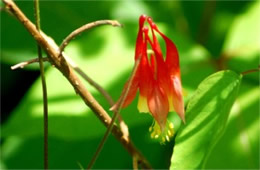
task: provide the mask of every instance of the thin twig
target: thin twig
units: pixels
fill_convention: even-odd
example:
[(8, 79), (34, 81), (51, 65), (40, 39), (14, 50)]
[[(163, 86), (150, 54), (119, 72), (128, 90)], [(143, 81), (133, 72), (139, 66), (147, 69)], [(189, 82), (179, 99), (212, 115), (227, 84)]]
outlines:
[[(48, 107), (47, 94), (47, 90), (45, 77), (44, 70), (43, 59), (42, 55), (41, 46), (37, 44), (38, 51), (38, 55), (39, 61), (42, 84), (43, 100), (43, 114), (44, 120), (43, 124), (44, 128), (44, 169), (47, 170), (48, 168)], [(39, 4), (39, 0), (35, 0), (34, 3), (34, 9), (36, 24), (36, 28), (39, 32), (40, 30), (40, 13)]]
[[(85, 80), (91, 85), (99, 91), (104, 97), (108, 102), (111, 107), (115, 104), (115, 103), (112, 98), (106, 90), (87, 75), (73, 60), (63, 53), (63, 55), (66, 60), (75, 71)], [(119, 113), (118, 118), (120, 129), (122, 130), (125, 139), (128, 139), (129, 135), (128, 127), (123, 120), (120, 114)]]
[[(101, 20), (86, 24), (75, 30), (66, 37), (63, 41), (59, 48), (60, 50), (60, 54), (63, 53), (63, 52), (65, 48), (69, 43), (70, 41), (83, 32), (95, 27), (102, 25), (108, 24), (109, 25), (122, 27), (122, 26), (118, 21), (114, 20)], [(69, 58), (64, 55), (64, 56), (66, 60), (80, 76), (84, 78), (88, 83), (94, 87), (103, 95), (110, 105), (111, 106), (115, 105), (114, 104), (114, 102), (111, 96), (98, 84), (93, 80), (86, 74), (83, 71), (73, 60)], [(124, 132), (125, 136), (127, 136), (129, 135), (128, 128), (124, 121), (123, 120), (119, 114), (118, 118), (120, 127)]]
[[(30, 64), (39, 62), (39, 58), (35, 58), (30, 60), (22, 62), (21, 62), (15, 65), (11, 66), (11, 69), (14, 70), (19, 68), (23, 68), (28, 65)], [(46, 62), (44, 61), (49, 61), (49, 58), (42, 58), (42, 61)]]
[(130, 77), (130, 79), (125, 91), (124, 92), (117, 108), (115, 110), (112, 120), (105, 133), (105, 134), (102, 139), (97, 149), (88, 166), (87, 169), (91, 169), (94, 164), (106, 141), (112, 129), (114, 123), (117, 118), (125, 100), (128, 94), (133, 81), (135, 75), (138, 67), (139, 66), (140, 58), (137, 60), (136, 60), (134, 68)]
[(260, 64), (257, 69), (251, 69), (240, 73), (243, 75), (245, 75), (255, 72), (259, 72), (260, 70)]
[[(104, 97), (108, 102), (111, 107), (115, 104), (115, 103), (112, 98), (105, 89), (104, 89), (97, 83), (86, 74), (82, 71), (82, 69), (77, 66), (75, 67), (73, 67), (76, 72), (91, 85), (97, 89)], [(129, 135), (128, 128), (124, 121), (123, 120), (120, 114), (118, 116), (119, 125), (121, 130), (122, 130), (125, 137), (127, 139)]]
[(79, 28), (75, 30), (71, 33), (65, 38), (60, 46), (60, 55), (64, 50), (64, 49), (72, 39), (73, 39), (78, 35), (87, 30), (97, 26), (108, 24), (108, 25), (117, 26), (121, 27), (122, 26), (118, 21), (114, 20), (100, 20), (98, 21), (97, 21), (86, 24)]
[[(111, 122), (111, 118), (104, 109), (94, 98), (74, 72), (72, 68), (68, 65), (63, 56), (59, 57), (60, 53), (59, 49), (56, 48), (57, 45), (53, 45), (54, 43), (50, 41), (44, 33), (37, 30), (35, 26), (23, 13), (16, 5), (12, 0), (2, 0), (5, 4), (6, 9), (14, 15), (24, 26), (33, 37), (38, 43), (45, 51), (48, 55), (53, 65), (61, 72), (62, 72), (65, 77), (71, 84), (75, 90), (80, 96), (88, 107), (93, 111), (103, 124), (107, 127)], [(140, 166), (146, 169), (151, 169), (151, 166), (145, 158), (136, 148), (130, 140), (124, 140), (122, 131), (118, 127), (114, 125), (112, 129), (113, 134), (120, 143), (124, 146), (131, 155), (137, 155), (140, 162)]]
[[(70, 41), (83, 32), (95, 27), (102, 25), (106, 25), (104, 24), (121, 27), (123, 26), (117, 21), (115, 20), (100, 20), (90, 23), (86, 24), (75, 30), (66, 37), (61, 44), (59, 48), (60, 52), (60, 56), (62, 54), (65, 48), (69, 43)], [(86, 74), (84, 73), (82, 69), (78, 67), (79, 66), (64, 54), (63, 55), (67, 61), (73, 68), (77, 73), (81, 75), (88, 83), (94, 87), (103, 95), (110, 105), (112, 107), (114, 104), (115, 103), (110, 95), (98, 84), (93, 80)], [(123, 130), (126, 137), (129, 136), (128, 128), (124, 121), (123, 120), (119, 114), (118, 119), (121, 130)]]

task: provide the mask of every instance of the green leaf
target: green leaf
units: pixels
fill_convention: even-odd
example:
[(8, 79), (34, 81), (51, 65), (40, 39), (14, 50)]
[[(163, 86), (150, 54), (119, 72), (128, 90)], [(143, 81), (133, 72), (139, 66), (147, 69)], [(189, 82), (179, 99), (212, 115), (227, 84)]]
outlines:
[(186, 116), (187, 121), (185, 125), (181, 126), (176, 137), (175, 145), (172, 157), (171, 164), (171, 169), (199, 169), (203, 167), (210, 152), (224, 131), (229, 113), (232, 106), (237, 95), (242, 76), (237, 74), (232, 71), (221, 71), (209, 76), (199, 86), (194, 95), (189, 102), (187, 107)]
[(205, 165), (205, 169), (259, 169), (259, 134), (259, 108), (259, 86), (245, 81), (246, 79), (243, 78), (243, 82), (240, 87), (239, 95), (231, 110), (229, 118), (227, 127), (223, 135), (212, 151)]

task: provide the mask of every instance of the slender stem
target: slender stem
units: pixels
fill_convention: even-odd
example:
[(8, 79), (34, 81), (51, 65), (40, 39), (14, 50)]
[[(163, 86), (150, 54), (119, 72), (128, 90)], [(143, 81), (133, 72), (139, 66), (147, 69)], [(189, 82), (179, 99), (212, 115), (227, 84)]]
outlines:
[[(60, 56), (64, 49), (67, 45), (68, 45), (70, 41), (83, 32), (97, 26), (108, 24), (112, 25), (113, 26), (122, 26), (118, 21), (114, 20), (101, 20), (86, 24), (75, 30), (66, 37), (63, 41), (59, 48), (60, 50)], [(75, 62), (73, 62), (71, 58), (68, 58), (65, 54), (64, 56), (66, 60), (80, 76), (84, 78), (88, 83), (94, 87), (103, 95), (110, 105), (111, 106), (115, 105), (114, 104), (114, 102), (111, 96), (98, 84), (93, 80), (86, 74), (83, 71)], [(123, 131), (124, 135), (124, 136), (128, 136), (129, 132), (128, 133), (128, 128), (124, 121), (123, 120), (119, 114), (118, 118), (121, 130)]]
[[(11, 66), (11, 69), (14, 70), (19, 68), (23, 68), (28, 65), (30, 64), (39, 62), (39, 58), (35, 58), (30, 60), (22, 62), (21, 62), (15, 65)], [(47, 58), (42, 58), (43, 61), (46, 62), (44, 61), (49, 61), (49, 59)]]
[[(115, 103), (112, 98), (106, 90), (87, 75), (73, 60), (63, 53), (63, 55), (66, 60), (73, 69), (85, 80), (91, 85), (99, 91), (104, 97), (108, 102), (111, 107), (115, 104)], [(121, 130), (122, 130), (123, 134), (126, 139), (129, 137), (129, 133), (128, 128), (126, 124), (123, 120), (120, 114), (118, 116), (119, 125)]]
[(122, 95), (122, 97), (117, 108), (115, 108), (115, 111), (112, 120), (107, 129), (104, 136), (99, 145), (97, 149), (88, 166), (87, 169), (91, 169), (100, 153), (112, 129), (113, 125), (119, 114), (118, 114), (120, 111), (127, 96), (131, 87), (133, 80), (139, 65), (140, 61), (140, 56), (139, 59), (136, 60), (134, 68), (131, 74), (129, 82), (126, 89)]
[(252, 69), (245, 71), (240, 74), (245, 75), (255, 72), (259, 72), (260, 70), (260, 64), (257, 69)]
[(81, 68), (77, 67), (73, 67), (76, 72), (82, 77), (91, 85), (97, 89), (104, 97), (108, 102), (110, 106), (114, 104), (114, 102), (110, 95), (98, 84), (86, 74), (85, 74)]
[[(42, 84), (43, 100), (43, 108), (44, 116), (43, 114), (44, 120), (44, 158), (44, 169), (47, 170), (48, 168), (48, 111), (47, 90), (45, 77), (44, 70), (43, 60), (42, 53), (40, 45), (37, 44), (38, 52), (39, 63), (40, 67), (41, 79)], [(36, 27), (39, 32), (40, 30), (40, 13), (39, 4), (39, 0), (35, 0), (34, 6), (35, 12)]]
[(91, 23), (86, 24), (75, 30), (65, 38), (60, 46), (60, 55), (64, 50), (64, 49), (72, 39), (73, 39), (78, 35), (87, 30), (97, 26), (108, 24), (114, 26), (122, 26), (118, 21), (114, 20), (115, 21), (111, 20), (98, 20), (100, 21), (96, 21)]
[[(95, 99), (77, 76), (72, 68), (68, 65), (63, 57), (63, 53), (60, 58), (60, 53), (59, 48), (53, 40), (42, 32), (38, 31), (35, 26), (24, 14), (15, 3), (11, 0), (2, 0), (5, 4), (5, 8), (16, 17), (19, 21), (27, 30), (31, 35), (38, 43), (44, 49), (53, 65), (59, 70), (70, 83), (85, 103), (93, 112), (107, 128), (111, 121), (110, 117), (104, 109)], [(113, 126), (112, 132), (115, 137), (132, 156), (137, 155), (140, 162), (140, 166), (146, 169), (151, 169), (151, 166), (144, 156), (140, 152), (134, 145), (130, 139), (128, 140), (125, 139), (121, 130), (117, 126)]]

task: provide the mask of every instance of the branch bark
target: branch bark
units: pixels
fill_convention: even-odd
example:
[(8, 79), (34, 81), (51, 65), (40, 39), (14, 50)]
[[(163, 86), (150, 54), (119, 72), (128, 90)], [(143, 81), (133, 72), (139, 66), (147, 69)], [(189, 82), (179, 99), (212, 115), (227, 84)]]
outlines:
[[(94, 98), (91, 94), (85, 87), (73, 70), (66, 61), (63, 56), (63, 53), (59, 58), (60, 51), (51, 44), (54, 42), (49, 42), (44, 33), (38, 31), (35, 26), (23, 13), (16, 5), (12, 0), (2, 0), (5, 4), (7, 9), (20, 21), (33, 37), (37, 42), (45, 51), (48, 55), (51, 62), (66, 78), (74, 88), (77, 94), (79, 94), (85, 103), (96, 115), (107, 128), (111, 122), (111, 118), (104, 109)], [(127, 150), (132, 156), (136, 155), (140, 161), (142, 167), (147, 169), (151, 169), (150, 165), (143, 155), (139, 152), (129, 138), (125, 139), (121, 130), (117, 126), (113, 125), (112, 133), (120, 142)]]
[[(15, 65), (11, 66), (11, 69), (14, 70), (19, 68), (23, 68), (28, 65), (34, 63), (38, 63), (39, 62), (39, 58), (36, 58), (26, 61), (21, 62)], [(42, 58), (43, 61), (49, 61), (49, 58)]]

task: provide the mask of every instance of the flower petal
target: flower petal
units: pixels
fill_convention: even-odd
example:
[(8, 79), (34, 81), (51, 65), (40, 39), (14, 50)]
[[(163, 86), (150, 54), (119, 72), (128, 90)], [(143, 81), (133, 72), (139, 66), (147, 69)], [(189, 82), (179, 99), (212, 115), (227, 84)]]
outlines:
[(151, 17), (148, 17), (147, 20), (151, 28), (152, 32), (153, 40), (153, 44), (150, 45), (154, 45), (153, 46), (157, 52), (158, 52), (159, 56), (163, 56), (162, 53), (159, 43), (155, 35), (153, 27), (154, 27), (155, 23), (154, 24)]
[(144, 23), (147, 17), (148, 16), (142, 15), (141, 15), (139, 19), (139, 29), (136, 41), (135, 56), (135, 60), (137, 60), (137, 58), (141, 57), (143, 49), (144, 42), (143, 35), (143, 29)]
[(154, 25), (154, 29), (162, 36), (165, 41), (166, 45), (166, 63), (168, 67), (169, 71), (171, 75), (179, 72), (179, 57), (177, 49), (174, 43), (167, 37), (162, 33), (159, 30), (155, 24)]
[[(145, 96), (149, 96), (147, 95), (151, 93), (152, 85), (151, 87), (152, 81), (152, 72), (151, 68), (149, 64), (147, 53), (147, 40), (145, 40), (144, 43), (141, 59), (139, 66), (138, 74), (139, 78), (139, 85), (140, 95)], [(148, 33), (148, 28), (146, 27), (142, 30), (147, 33)]]
[(179, 57), (177, 49), (173, 42), (167, 37), (162, 33), (159, 30), (155, 24), (154, 23), (153, 27), (163, 38), (165, 40), (166, 46), (166, 60), (165, 62), (168, 68), (172, 89), (171, 87), (172, 93), (172, 100), (174, 109), (185, 124), (185, 119), (184, 104), (182, 96), (182, 88), (180, 76), (179, 59)]
[(147, 103), (147, 97), (145, 96), (139, 95), (138, 106), (137, 105), (139, 112), (141, 112), (145, 113), (149, 112), (149, 109)]
[[(142, 57), (144, 46), (143, 29), (144, 23), (147, 17), (145, 15), (141, 15), (139, 19), (139, 29), (136, 41), (135, 56), (135, 60), (136, 60), (140, 57)], [(136, 95), (138, 89), (139, 83), (138, 73), (140, 69), (140, 65), (133, 80), (131, 85), (127, 96), (122, 106), (123, 108), (127, 106), (132, 102)], [(117, 101), (115, 105), (110, 108), (110, 110), (116, 110), (119, 105), (119, 103), (122, 99), (123, 95), (121, 95), (119, 100)], [(122, 94), (124, 94), (128, 85), (128, 80), (124, 86), (124, 88)]]
[[(170, 81), (170, 77), (168, 72), (168, 68), (163, 58), (163, 56), (160, 50), (160, 47), (158, 42), (154, 34), (153, 28), (152, 30), (153, 34), (154, 38), (153, 37), (154, 43), (152, 43), (148, 35), (148, 33), (145, 33), (145, 40), (147, 40), (150, 44), (154, 52), (154, 55), (151, 55), (150, 60), (152, 70), (154, 79), (159, 81), (159, 86), (163, 88), (166, 94), (170, 94), (171, 90)], [(149, 21), (150, 25), (155, 23), (150, 23), (152, 22), (151, 19), (147, 21)], [(151, 27), (152, 29), (152, 26)]]
[(175, 76), (171, 78), (171, 81), (174, 88), (173, 89), (173, 93), (172, 97), (174, 109), (179, 116), (185, 124), (185, 119), (184, 104), (182, 96), (183, 96), (182, 93), (182, 88), (180, 78), (177, 76)]
[(154, 81), (153, 86), (153, 88), (151, 94), (149, 94), (148, 99), (148, 103), (149, 109), (151, 113), (160, 126), (161, 130), (163, 131), (164, 128), (166, 123), (167, 117), (169, 110), (169, 105), (167, 96), (165, 94), (161, 88), (159, 87), (158, 82)]

